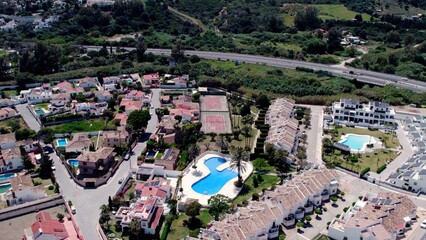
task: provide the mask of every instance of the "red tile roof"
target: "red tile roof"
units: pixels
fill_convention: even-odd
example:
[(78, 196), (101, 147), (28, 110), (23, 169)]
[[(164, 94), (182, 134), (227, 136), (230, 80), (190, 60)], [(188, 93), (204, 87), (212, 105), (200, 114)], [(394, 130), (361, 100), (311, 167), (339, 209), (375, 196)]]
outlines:
[[(69, 236), (64, 225), (57, 220), (52, 220), (48, 212), (41, 212), (36, 215), (36, 222), (32, 224), (31, 228), (33, 233), (35, 236), (43, 234), (53, 235), (59, 237), (67, 238)], [(36, 239), (38, 238), (37, 236)]]

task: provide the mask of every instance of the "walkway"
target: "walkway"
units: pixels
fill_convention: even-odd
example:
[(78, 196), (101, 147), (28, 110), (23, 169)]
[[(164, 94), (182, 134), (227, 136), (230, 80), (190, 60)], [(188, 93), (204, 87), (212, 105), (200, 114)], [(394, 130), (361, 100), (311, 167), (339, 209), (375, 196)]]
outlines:
[(29, 128), (37, 132), (39, 131), (41, 127), (40, 124), (34, 116), (30, 111), (28, 107), (28, 104), (21, 104), (15, 106), (17, 111), (19, 112)]
[(382, 180), (386, 180), (392, 173), (396, 172), (397, 168), (398, 168), (410, 158), (411, 158), (414, 153), (410, 141), (406, 135), (403, 129), (404, 126), (399, 121), (397, 132), (396, 130), (397, 137), (402, 147), (402, 151), (400, 155), (389, 164), (385, 170), (381, 173), (380, 172), (380, 177)]
[(323, 106), (309, 105), (296, 105), (298, 106), (307, 107), (311, 109), (311, 129), (306, 129), (307, 139), (307, 161), (310, 163), (322, 165), (323, 164), (322, 159), (322, 144), (323, 122)]

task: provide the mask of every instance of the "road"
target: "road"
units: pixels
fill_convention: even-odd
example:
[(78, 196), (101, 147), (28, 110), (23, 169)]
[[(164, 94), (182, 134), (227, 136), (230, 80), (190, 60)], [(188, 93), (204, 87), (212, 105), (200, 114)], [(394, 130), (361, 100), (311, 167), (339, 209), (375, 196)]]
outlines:
[[(132, 149), (134, 153), (131, 157), (129, 161), (124, 161), (116, 172), (107, 183), (95, 189), (86, 189), (79, 186), (71, 179), (65, 167), (55, 153), (50, 154), (50, 156), (53, 160), (56, 167), (55, 175), (61, 189), (62, 194), (66, 199), (71, 200), (76, 208), (76, 220), (86, 240), (87, 239), (99, 239), (98, 235), (96, 231), (96, 226), (98, 222), (100, 211), (100, 206), (103, 204), (107, 204), (109, 196), (113, 197), (119, 188), (118, 180), (137, 167), (137, 158), (144, 149), (146, 145), (146, 141), (140, 142)], [(154, 112), (149, 122), (146, 131), (148, 135), (155, 131), (155, 129), (158, 123), (158, 120)], [(160, 107), (159, 96), (161, 90), (155, 88), (152, 92), (152, 106), (155, 108)]]
[(305, 105), (297, 105), (299, 106), (306, 107), (311, 109), (311, 129), (305, 129), (307, 136), (307, 161), (314, 164), (323, 165), (322, 158), (322, 143), (323, 121), (323, 106)]
[[(426, 92), (426, 82), (411, 79), (403, 80), (403, 77), (394, 75), (359, 69), (338, 65), (330, 65), (307, 62), (295, 60), (251, 55), (232, 53), (202, 51), (186, 50), (185, 55), (196, 55), (201, 58), (217, 60), (229, 60), (255, 64), (262, 64), (281, 68), (294, 69), (297, 67), (304, 67), (319, 70), (330, 71), (333, 75), (351, 79), (355, 78), (359, 81), (366, 83), (383, 86), (387, 84), (393, 85), (397, 87), (412, 90), (418, 92)], [(172, 50), (168, 49), (154, 49), (150, 48), (145, 52), (157, 55), (162, 55), (169, 56)], [(90, 51), (100, 50), (101, 46), (83, 45), (83, 47)], [(124, 47), (127, 51), (136, 50), (132, 47)], [(350, 70), (354, 72), (354, 74), (349, 74)]]
[(24, 120), (29, 128), (36, 131), (37, 132), (39, 131), (41, 127), (39, 123), (35, 118), (28, 108), (28, 104), (21, 104), (15, 106), (17, 111), (21, 114), (21, 116)]

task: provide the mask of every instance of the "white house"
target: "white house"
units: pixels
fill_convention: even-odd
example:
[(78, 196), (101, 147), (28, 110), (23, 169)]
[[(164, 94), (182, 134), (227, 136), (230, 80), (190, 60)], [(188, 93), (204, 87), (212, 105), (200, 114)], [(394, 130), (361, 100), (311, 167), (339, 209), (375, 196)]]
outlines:
[(111, 76), (107, 77), (104, 77), (103, 79), (103, 83), (104, 85), (109, 84), (115, 84), (120, 82), (120, 77), (118, 76)]
[(16, 148), (4, 149), (6, 150), (1, 150), (1, 156), (2, 164), (1, 162), (3, 172), (7, 171), (11, 171), (23, 168), (23, 164), (21, 155), (19, 147), (14, 147)]
[(30, 175), (22, 175), (11, 179), (12, 194), (7, 196), (8, 205), (12, 205), (21, 204), (27, 202), (32, 201), (46, 197), (47, 195), (44, 190), (44, 186), (42, 185), (38, 186), (34, 186)]
[(9, 107), (4, 107), (6, 108), (1, 108), (0, 111), (0, 120), (4, 120), (9, 118), (14, 117), (17, 115), (17, 112), (13, 109)]
[(20, 97), (24, 99), (30, 103), (33, 104), (35, 104), (50, 101), (53, 95), (51, 90), (44, 89), (40, 87), (36, 87), (38, 88), (35, 88), (27, 90), (22, 90), (20, 93)]
[(1, 150), (8, 149), (16, 147), (16, 141), (15, 134), (13, 133), (10, 133), (6, 134), (1, 134), (0, 137), (0, 148)]
[(328, 235), (331, 239), (340, 240), (356, 240), (360, 239), (369, 240), (395, 240), (404, 237), (406, 231), (412, 228), (411, 225), (416, 219), (416, 206), (408, 196), (397, 193), (382, 192), (375, 196), (367, 196), (360, 200), (347, 211), (343, 213), (337, 218), (333, 219), (328, 228)]
[(17, 142), (17, 146), (23, 146), (25, 150), (27, 153), (35, 151), (41, 148), (39, 142), (31, 140), (27, 140), (19, 141)]
[(58, 107), (62, 107), (66, 105), (70, 100), (70, 98), (69, 94), (65, 93), (61, 93), (53, 95), (52, 100), (50, 101), (53, 106)]
[(78, 79), (79, 85), (79, 87), (81, 87), (85, 89), (94, 88), (99, 88), (99, 84), (97, 78), (95, 77), (84, 77), (86, 78)]
[(342, 124), (354, 126), (358, 126), (378, 128), (394, 127), (396, 123), (395, 122), (395, 112), (393, 108), (387, 103), (379, 102), (374, 101), (367, 104), (361, 104), (358, 100), (354, 99), (340, 99), (340, 102), (334, 102), (332, 106), (333, 114), (333, 119), (334, 123), (338, 124)]

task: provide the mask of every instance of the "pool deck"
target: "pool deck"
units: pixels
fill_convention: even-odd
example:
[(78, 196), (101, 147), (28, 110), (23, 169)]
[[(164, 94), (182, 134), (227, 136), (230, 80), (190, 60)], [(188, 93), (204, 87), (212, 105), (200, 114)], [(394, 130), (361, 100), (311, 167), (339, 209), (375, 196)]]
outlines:
[[(200, 204), (204, 206), (208, 206), (208, 199), (212, 196), (217, 194), (221, 194), (226, 196), (232, 199), (236, 198), (241, 189), (234, 186), (234, 182), (237, 181), (238, 177), (236, 177), (228, 181), (216, 194), (210, 195), (201, 194), (196, 192), (192, 189), (192, 185), (207, 176), (211, 172), (204, 163), (208, 159), (214, 157), (219, 157), (223, 158), (227, 160), (227, 162), (223, 164), (218, 166), (216, 169), (220, 171), (229, 166), (231, 156), (224, 154), (211, 152), (207, 152), (199, 156), (196, 164), (197, 168), (196, 169), (192, 168), (193, 163), (189, 165), (186, 171), (184, 171), (181, 186), (183, 190), (182, 194), (178, 193), (181, 197), (180, 201), (185, 202), (189, 198), (194, 199), (198, 199)], [(249, 162), (248, 162), (246, 171), (241, 174), (244, 182), (248, 178), (253, 171), (253, 165)]]
[[(350, 133), (346, 134), (341, 136), (341, 140), (337, 141), (340, 143), (342, 143), (347, 140), (348, 137), (352, 135), (353, 136), (369, 136), (371, 140), (370, 139), (369, 143), (364, 143), (361, 149), (359, 150), (355, 149), (351, 149), (351, 153), (360, 153), (371, 152), (375, 150), (373, 149), (377, 149), (382, 147), (382, 143), (378, 138), (368, 135), (362, 135)], [(373, 148), (370, 149), (368, 148), (367, 147), (368, 144), (373, 144)]]

